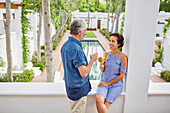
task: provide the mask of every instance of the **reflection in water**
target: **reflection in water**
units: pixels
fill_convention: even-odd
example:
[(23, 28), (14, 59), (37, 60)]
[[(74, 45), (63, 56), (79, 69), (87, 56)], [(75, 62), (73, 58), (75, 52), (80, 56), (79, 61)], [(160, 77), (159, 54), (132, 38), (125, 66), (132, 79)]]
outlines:
[[(85, 53), (85, 54), (87, 57), (88, 63), (90, 60), (90, 55), (95, 53), (98, 52), (98, 57), (100, 57), (104, 56), (104, 51), (102, 47), (101, 46), (98, 41), (93, 42), (87, 41), (83, 41), (82, 44), (83, 49)], [(90, 78), (89, 76), (90, 80), (100, 80), (100, 78), (101, 72), (99, 68), (100, 64), (98, 61), (95, 61), (93, 65), (90, 73), (89, 74)]]

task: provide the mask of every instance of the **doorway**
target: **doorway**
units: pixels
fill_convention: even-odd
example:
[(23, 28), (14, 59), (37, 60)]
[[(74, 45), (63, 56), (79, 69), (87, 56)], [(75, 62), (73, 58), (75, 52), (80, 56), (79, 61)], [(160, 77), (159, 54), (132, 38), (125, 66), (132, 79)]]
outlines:
[(97, 29), (100, 29), (101, 25), (101, 20), (98, 20), (98, 24)]

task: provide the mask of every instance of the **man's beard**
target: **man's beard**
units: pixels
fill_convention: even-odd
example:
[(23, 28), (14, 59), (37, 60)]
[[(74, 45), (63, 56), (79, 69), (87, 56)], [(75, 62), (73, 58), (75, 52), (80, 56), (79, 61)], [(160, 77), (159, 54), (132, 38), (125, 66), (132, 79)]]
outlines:
[(80, 40), (83, 40), (84, 38), (83, 33), (81, 33)]

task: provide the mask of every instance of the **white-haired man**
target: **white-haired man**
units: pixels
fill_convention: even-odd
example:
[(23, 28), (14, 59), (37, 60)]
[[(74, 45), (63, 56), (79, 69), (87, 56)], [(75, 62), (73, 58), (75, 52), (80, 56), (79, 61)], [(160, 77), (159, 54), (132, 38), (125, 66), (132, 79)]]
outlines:
[(82, 48), (82, 44), (81, 44), (80, 40), (83, 40), (85, 35), (86, 35), (86, 23), (82, 20), (74, 20), (71, 24), (70, 28), (70, 32), (71, 36), (69, 36), (69, 38), (63, 45), (61, 49), (61, 53), (64, 70), (64, 77), (67, 95), (70, 100), (71, 113), (85, 113), (86, 102), (88, 93), (91, 91), (91, 85), (89, 81), (89, 73), (91, 69), (93, 63), (97, 60), (98, 54), (98, 53), (93, 54), (89, 57), (91, 58), (89, 64)]

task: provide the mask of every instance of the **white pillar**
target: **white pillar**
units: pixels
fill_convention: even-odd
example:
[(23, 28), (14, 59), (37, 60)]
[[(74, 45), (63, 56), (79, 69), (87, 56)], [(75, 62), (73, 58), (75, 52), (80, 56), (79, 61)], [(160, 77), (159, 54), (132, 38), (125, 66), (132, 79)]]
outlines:
[[(16, 33), (16, 39), (14, 40), (18, 40), (15, 42), (18, 42), (17, 45), (15, 43), (13, 47), (17, 47), (16, 48), (12, 48), (14, 52), (14, 49), (17, 50), (17, 53), (15, 51), (15, 54), (17, 54), (17, 60), (18, 64), (17, 62), (17, 67), (20, 68), (21, 68), (23, 63), (21, 62), (23, 62), (22, 53), (23, 49), (22, 51), (22, 34), (23, 36), (22, 31), (21, 18), (22, 14), (21, 16), (22, 11), (22, 7), (17, 7), (19, 8), (15, 10), (15, 23), (16, 31), (15, 29)], [(13, 61), (16, 60), (15, 58)]]
[(154, 41), (156, 30), (156, 26), (158, 14), (159, 4), (160, 0), (126, 0), (125, 28), (125, 32), (124, 35), (126, 39), (126, 43), (124, 47), (125, 48), (124, 52), (128, 55), (128, 71), (126, 87), (126, 92), (124, 109), (124, 113), (147, 113), (148, 90), (151, 69), (151, 65), (153, 56), (154, 45)]
[(21, 19), (22, 7), (17, 7), (19, 8), (15, 10), (15, 23), (16, 31), (17, 39), (20, 39), (21, 41), (22, 37), (22, 30)]

